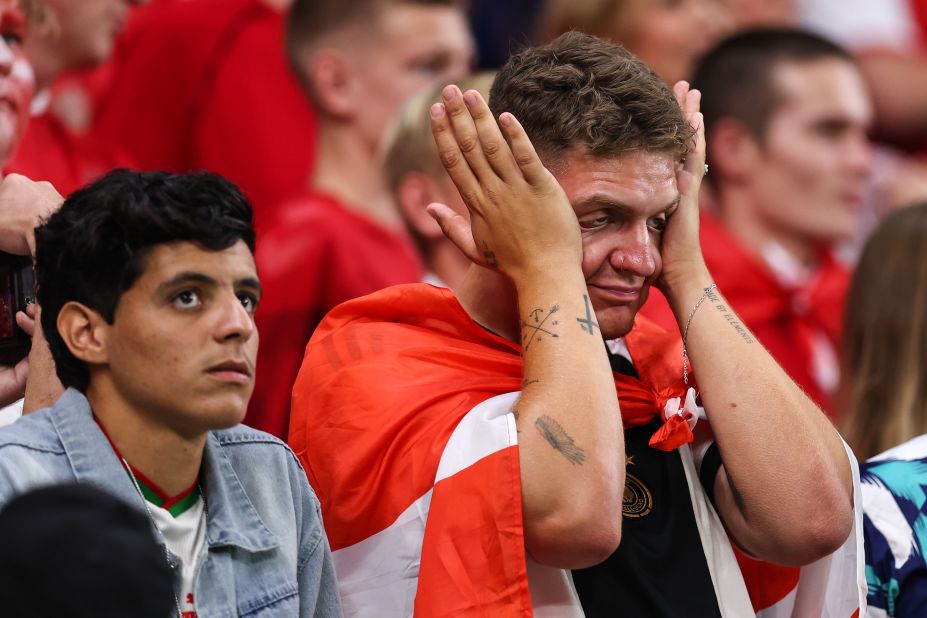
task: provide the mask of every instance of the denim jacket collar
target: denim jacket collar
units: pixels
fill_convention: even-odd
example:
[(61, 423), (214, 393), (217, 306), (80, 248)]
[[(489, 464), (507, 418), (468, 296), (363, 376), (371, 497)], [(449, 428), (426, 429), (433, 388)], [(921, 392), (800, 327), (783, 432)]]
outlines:
[[(250, 552), (261, 552), (279, 546), (279, 540), (267, 527), (251, 502), (216, 435), (210, 431), (206, 442), (200, 478), (207, 508), (206, 540), (209, 547), (236, 546)], [(79, 391), (69, 388), (49, 411), (51, 420), (59, 436), (78, 482), (92, 484), (107, 491), (137, 508), (144, 509), (144, 504), (122, 464), (104, 435), (93, 419), (88, 401)]]

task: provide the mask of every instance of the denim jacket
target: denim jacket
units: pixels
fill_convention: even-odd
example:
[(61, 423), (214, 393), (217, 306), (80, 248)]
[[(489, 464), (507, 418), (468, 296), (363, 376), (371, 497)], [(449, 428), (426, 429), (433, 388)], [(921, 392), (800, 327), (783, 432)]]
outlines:
[[(206, 538), (194, 586), (198, 618), (234, 617), (277, 618), (342, 615), (329, 546), (322, 525), (319, 503), (298, 461), (286, 445), (270, 435), (240, 425), (230, 429), (209, 432), (199, 478), (207, 506)], [(144, 504), (122, 464), (94, 420), (88, 402), (80, 392), (69, 388), (54, 406), (28, 415), (0, 431), (0, 508), (18, 494), (43, 485), (67, 482), (91, 483), (143, 511)]]

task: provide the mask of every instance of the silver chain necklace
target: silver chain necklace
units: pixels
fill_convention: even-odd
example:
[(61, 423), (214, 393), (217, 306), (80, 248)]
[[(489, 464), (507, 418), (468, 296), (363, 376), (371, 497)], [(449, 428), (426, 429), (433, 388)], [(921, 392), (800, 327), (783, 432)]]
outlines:
[[(171, 558), (166, 539), (163, 535), (155, 522), (153, 515), (138, 481), (133, 471), (124, 457), (120, 457), (122, 464), (129, 475), (138, 494), (142, 500), (148, 517), (151, 524), (158, 532), (161, 536), (164, 543), (164, 558), (172, 573), (176, 565)], [(208, 515), (208, 507), (204, 492), (198, 482), (197, 487), (200, 497), (203, 501), (203, 513), (202, 517), (206, 520)], [(172, 584), (172, 591), (178, 618), (183, 618), (183, 611), (176, 591)]]

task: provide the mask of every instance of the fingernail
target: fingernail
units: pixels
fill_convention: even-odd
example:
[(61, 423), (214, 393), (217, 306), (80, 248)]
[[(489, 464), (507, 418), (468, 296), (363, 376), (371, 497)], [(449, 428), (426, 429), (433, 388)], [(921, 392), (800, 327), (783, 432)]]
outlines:
[(506, 112), (499, 116), (499, 122), (504, 126), (512, 126), (514, 118), (510, 113)]
[(470, 106), (478, 104), (478, 96), (476, 92), (472, 91), (468, 91), (463, 95), (465, 102)]
[(459, 96), (459, 90), (456, 86), (452, 85), (448, 85), (443, 89), (442, 94), (446, 101), (452, 101), (456, 100)]
[(445, 109), (443, 103), (436, 103), (430, 107), (430, 114), (432, 118), (437, 119), (442, 118), (445, 113)]

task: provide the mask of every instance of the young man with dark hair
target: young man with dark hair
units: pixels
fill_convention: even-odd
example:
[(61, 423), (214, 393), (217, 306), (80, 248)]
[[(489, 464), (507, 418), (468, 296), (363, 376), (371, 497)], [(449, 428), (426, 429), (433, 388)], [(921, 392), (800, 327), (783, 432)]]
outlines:
[(311, 334), (322, 317), (338, 303), (396, 284), (421, 280), (421, 263), (384, 179), (379, 151), (386, 128), (403, 103), (421, 89), (467, 74), (474, 49), (459, 0), (297, 0), (292, 6), (287, 29), (287, 50), (292, 64), (319, 118), (318, 154), (313, 179), (307, 179), (306, 193), (275, 210), (280, 216), (262, 230), (262, 245), (256, 256), (264, 280), (265, 302), (257, 318), (264, 342), (259, 359), (261, 371), (247, 423), (284, 438), (288, 430), (291, 390)]
[[(795, 29), (769, 29), (741, 33), (721, 43), (701, 60), (692, 84), (702, 91), (711, 172), (709, 179), (717, 212), (702, 216), (701, 237), (705, 261), (719, 287), (753, 333), (797, 384), (826, 412), (836, 413), (831, 406), (840, 371), (838, 352), (844, 301), (849, 283), (849, 271), (833, 254), (838, 243), (853, 239), (859, 225), (859, 212), (871, 160), (867, 132), (873, 112), (862, 76), (847, 51), (816, 35)], [(655, 297), (644, 313), (668, 328), (675, 322), (671, 309)]]
[(71, 195), (36, 233), (36, 272), (41, 318), (60, 380), (68, 389), (52, 407), (35, 412), (0, 432), (0, 504), (35, 486), (63, 482), (87, 483), (102, 488), (148, 514), (176, 580), (176, 614), (334, 616), (340, 614), (329, 550), (322, 530), (318, 504), (294, 455), (275, 438), (241, 425), (252, 388), (258, 337), (252, 317), (262, 294), (252, 255), (254, 237), (250, 204), (231, 183), (211, 174), (176, 175), (117, 171)]
[[(342, 305), (329, 314), (312, 337), (294, 392), (290, 443), (304, 462), (321, 501), (346, 610), (361, 613), (376, 607), (434, 615), (519, 615), (746, 616), (754, 609), (738, 570), (732, 547), (783, 565), (820, 565), (787, 581), (794, 592), (785, 603), (819, 603), (832, 615), (852, 615), (861, 597), (856, 585), (852, 461), (834, 428), (755, 340), (715, 289), (698, 245), (698, 191), (705, 161), (698, 92), (681, 83), (672, 91), (642, 63), (618, 46), (571, 32), (547, 46), (526, 50), (502, 67), (490, 92), (491, 112), (477, 92), (448, 86), (430, 114), (440, 157), (468, 207), (470, 220), (439, 204), (430, 208), (446, 233), (474, 263), (456, 294), (424, 285), (399, 286)], [(684, 356), (677, 338), (636, 316), (653, 284), (667, 293), (688, 345)], [(691, 358), (710, 423), (700, 423), (685, 358)], [(823, 599), (828, 571), (840, 593)], [(832, 551), (849, 552), (831, 562)]]

